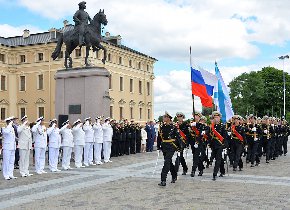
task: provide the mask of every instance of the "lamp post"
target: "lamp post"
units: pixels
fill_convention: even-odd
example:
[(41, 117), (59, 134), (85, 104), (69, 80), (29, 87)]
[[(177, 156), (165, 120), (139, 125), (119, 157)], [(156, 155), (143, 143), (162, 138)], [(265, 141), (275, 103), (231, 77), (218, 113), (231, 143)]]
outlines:
[(289, 55), (284, 55), (286, 56), (282, 56), (278, 57), (279, 59), (283, 61), (283, 94), (284, 100), (282, 101), (284, 101), (283, 105), (284, 105), (283, 115), (284, 119), (286, 117), (285, 114), (285, 108), (286, 94), (285, 79), (284, 63), (284, 59), (289, 59)]

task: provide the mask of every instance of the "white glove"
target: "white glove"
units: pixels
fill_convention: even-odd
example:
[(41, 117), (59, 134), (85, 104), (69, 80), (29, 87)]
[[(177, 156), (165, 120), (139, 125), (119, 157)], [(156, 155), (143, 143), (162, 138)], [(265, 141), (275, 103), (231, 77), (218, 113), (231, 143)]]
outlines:
[(180, 152), (177, 152), (177, 155), (180, 156)]
[(203, 131), (202, 130), (201, 135), (205, 135), (205, 131)]
[(231, 132), (227, 132), (228, 136), (232, 135), (231, 134)]
[(223, 153), (226, 154), (227, 154), (227, 149), (223, 149)]
[(258, 131), (257, 130), (256, 127), (253, 127), (252, 130), (254, 132)]
[(194, 145), (194, 148), (198, 148), (198, 144), (196, 142)]
[(254, 138), (254, 141), (258, 141), (258, 138)]
[(196, 122), (193, 122), (189, 125), (193, 126), (196, 126)]
[(157, 154), (159, 157), (160, 154), (160, 150), (157, 150)]
[(274, 124), (271, 124), (272, 127), (274, 127)]
[(55, 128), (56, 126), (56, 124), (54, 122), (52, 125), (52, 128)]
[(23, 125), (25, 125), (29, 122), (27, 120), (23, 122)]
[(268, 132), (268, 130), (264, 130), (264, 133), (267, 134)]

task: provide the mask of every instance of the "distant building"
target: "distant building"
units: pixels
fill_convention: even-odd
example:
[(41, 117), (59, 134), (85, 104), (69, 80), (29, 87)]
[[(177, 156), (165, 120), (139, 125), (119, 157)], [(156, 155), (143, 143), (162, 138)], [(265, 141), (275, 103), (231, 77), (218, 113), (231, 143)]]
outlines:
[[(2, 120), (11, 115), (21, 117), (26, 114), (32, 122), (40, 116), (44, 116), (46, 121), (59, 116), (55, 116), (55, 84), (54, 75), (57, 70), (63, 69), (65, 45), (63, 47), (62, 52), (57, 60), (53, 61), (50, 57), (55, 48), (59, 34), (73, 26), (65, 22), (64, 29), (58, 30), (53, 28), (47, 32), (35, 34), (30, 34), (29, 30), (24, 30), (23, 36), (19, 36), (6, 38), (0, 37), (0, 116)], [(118, 120), (123, 118), (130, 119), (135, 119), (135, 121), (144, 122), (153, 119), (153, 95), (154, 65), (156, 59), (125, 46), (121, 44), (121, 36), (112, 36), (107, 32), (105, 35), (103, 45), (107, 48), (108, 52), (107, 61), (105, 65), (101, 62), (104, 53), (101, 50), (97, 53), (90, 52), (89, 60), (95, 66), (104, 67), (111, 73), (110, 80), (109, 95), (111, 100), (110, 107), (110, 117)], [(78, 48), (72, 53), (73, 63), (73, 67), (79, 67), (84, 65), (85, 46), (81, 50)]]

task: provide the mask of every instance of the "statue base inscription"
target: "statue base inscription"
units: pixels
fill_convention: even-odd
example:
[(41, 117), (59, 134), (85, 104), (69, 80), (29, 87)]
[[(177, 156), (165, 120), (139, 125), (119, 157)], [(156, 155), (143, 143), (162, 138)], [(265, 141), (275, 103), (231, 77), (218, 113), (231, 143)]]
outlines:
[(56, 84), (55, 107), (55, 111), (57, 118), (61, 115), (68, 115), (68, 119), (72, 122), (78, 119), (82, 120), (87, 117), (92, 117), (92, 120), (98, 116), (102, 116), (109, 117), (110, 113), (109, 81), (109, 74), (108, 70), (104, 68), (94, 67), (85, 68), (75, 68), (69, 71), (65, 70), (59, 70), (55, 75)]

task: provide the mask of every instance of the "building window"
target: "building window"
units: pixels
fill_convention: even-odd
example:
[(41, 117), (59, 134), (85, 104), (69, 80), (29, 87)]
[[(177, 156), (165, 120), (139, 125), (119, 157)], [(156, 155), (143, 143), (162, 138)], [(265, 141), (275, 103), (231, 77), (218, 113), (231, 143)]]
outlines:
[(122, 65), (122, 57), (119, 57), (119, 65)]
[(147, 116), (149, 120), (151, 117), (151, 110), (149, 109), (148, 108), (147, 113), (148, 116)]
[(111, 63), (111, 54), (109, 53), (107, 58), (109, 63), (110, 61)]
[(120, 77), (120, 91), (123, 91), (124, 89), (124, 87), (123, 84), (124, 86), (123, 81), (123, 77)]
[(112, 75), (110, 75), (109, 78), (109, 89), (112, 89)]
[(38, 76), (37, 83), (37, 89), (39, 90), (43, 90), (44, 84), (44, 83), (43, 79), (44, 81), (43, 74), (39, 74)]
[(24, 117), (26, 114), (26, 108), (22, 107), (20, 109), (20, 118)]
[(20, 55), (20, 61), (21, 63), (25, 63), (26, 61), (26, 56), (24, 55)]
[(2, 75), (1, 76), (1, 91), (5, 91), (6, 89), (6, 76)]
[(138, 69), (141, 70), (141, 62), (138, 62)]
[(43, 61), (44, 60), (44, 56), (43, 53), (38, 53), (38, 61)]
[(120, 120), (123, 119), (123, 107), (120, 107)]
[(142, 94), (142, 81), (139, 81), (139, 94)]
[(24, 76), (20, 76), (20, 86), (19, 90), (21, 91), (25, 91), (26, 89), (26, 77)]
[(44, 107), (38, 107), (38, 117), (44, 117)]
[(139, 118), (141, 121), (142, 117), (142, 108), (139, 108)]
[(75, 57), (81, 57), (81, 49), (75, 49)]
[(6, 108), (1, 108), (1, 120), (5, 120), (6, 118)]
[(133, 111), (133, 107), (130, 107), (130, 118), (133, 119), (134, 119)]
[(132, 60), (129, 60), (129, 67), (132, 67)]
[(113, 119), (113, 106), (110, 106), (110, 118)]
[(147, 63), (147, 71), (149, 71), (149, 65)]
[(147, 82), (147, 94), (149, 97), (150, 93), (150, 82)]
[(0, 61), (4, 63), (5, 61), (5, 55), (4, 54), (0, 54)]
[(130, 91), (132, 94), (133, 90), (133, 79), (130, 79)]
[(64, 55), (63, 51), (60, 51), (59, 56), (58, 54), (58, 59), (60, 59), (64, 57)]

